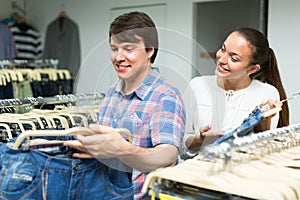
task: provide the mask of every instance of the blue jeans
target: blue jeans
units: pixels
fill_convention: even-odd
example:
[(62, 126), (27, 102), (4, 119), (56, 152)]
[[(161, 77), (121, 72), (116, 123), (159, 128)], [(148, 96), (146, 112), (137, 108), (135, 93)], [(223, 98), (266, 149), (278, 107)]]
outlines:
[(84, 159), (68, 158), (65, 156), (50, 156), (35, 150), (31, 150), (27, 152), (23, 152), (19, 149), (13, 149), (5, 144), (1, 144), (0, 149), (0, 200), (10, 200), (31, 199), (38, 200), (42, 199), (53, 200), (73, 200), (77, 199), (82, 200), (89, 199), (109, 200), (124, 199), (126, 200), (133, 199), (133, 188), (130, 173), (118, 171), (108, 167), (100, 162), (96, 159)]
[(235, 135), (241, 137), (248, 135), (254, 128), (254, 127), (262, 121), (264, 117), (263, 118), (263, 114), (259, 107), (256, 107), (249, 115), (248, 117), (244, 119), (241, 125), (240, 125), (229, 133), (221, 137), (212, 144), (217, 145), (229, 139), (233, 139)]

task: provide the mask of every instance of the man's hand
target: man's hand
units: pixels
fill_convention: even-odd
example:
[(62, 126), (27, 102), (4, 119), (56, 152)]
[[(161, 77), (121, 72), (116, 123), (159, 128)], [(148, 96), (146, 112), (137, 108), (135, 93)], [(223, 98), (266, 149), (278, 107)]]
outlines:
[(88, 135), (89, 136), (77, 135), (77, 140), (64, 142), (64, 145), (68, 146), (72, 148), (78, 149), (81, 153), (74, 153), (72, 157), (85, 158), (114, 158), (120, 156), (120, 147), (127, 142), (122, 136), (111, 127), (100, 125), (95, 124), (91, 124), (89, 128), (100, 134)]

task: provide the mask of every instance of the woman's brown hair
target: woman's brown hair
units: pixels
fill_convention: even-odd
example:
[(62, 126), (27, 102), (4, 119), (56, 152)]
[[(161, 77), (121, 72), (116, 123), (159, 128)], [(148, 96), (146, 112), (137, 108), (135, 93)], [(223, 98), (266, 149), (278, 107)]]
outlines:
[[(269, 43), (267, 39), (264, 34), (259, 31), (255, 29), (242, 27), (243, 28), (238, 28), (234, 31), (242, 35), (249, 43), (252, 46), (251, 64), (259, 64), (261, 67), (259, 71), (255, 73), (250, 75), (250, 77), (270, 84), (277, 88), (280, 95), (280, 99), (286, 99), (286, 93), (282, 83), (278, 67), (277, 59), (273, 50), (269, 47)], [(289, 109), (288, 104), (286, 101), (282, 106), (282, 110), (279, 114), (280, 116), (279, 121), (277, 127), (281, 127), (289, 125)]]

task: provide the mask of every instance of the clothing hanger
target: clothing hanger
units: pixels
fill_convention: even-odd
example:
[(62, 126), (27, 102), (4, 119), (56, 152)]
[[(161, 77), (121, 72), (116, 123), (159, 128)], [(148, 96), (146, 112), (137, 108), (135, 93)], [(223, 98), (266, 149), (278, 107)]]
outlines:
[[(265, 118), (277, 113), (282, 110), (282, 103), (286, 101), (284, 100), (282, 101), (273, 103), (274, 107), (275, 108), (264, 110), (266, 111), (262, 110), (263, 114), (264, 119)], [(262, 109), (261, 107), (260, 109)]]
[[(297, 194), (300, 195), (299, 187), (300, 185), (300, 171), (287, 168), (284, 164), (288, 162), (290, 160), (288, 159), (283, 159), (282, 154), (282, 152), (278, 153), (273, 153), (269, 155), (264, 158), (258, 160), (254, 160), (246, 163), (243, 163), (234, 167), (230, 170), (230, 172), (236, 174), (241, 177), (243, 177), (249, 179), (260, 179), (262, 178), (266, 180), (277, 181), (284, 183), (287, 185), (290, 185), (290, 187), (293, 187)], [(274, 158), (272, 159), (272, 163), (268, 162), (265, 161), (270, 159), (268, 158)], [(297, 188), (293, 186), (298, 185)], [(284, 176), (281, 175), (284, 174)], [(277, 157), (278, 159), (275, 158)]]
[(1, 74), (0, 74), (0, 86), (6, 86), (6, 81), (5, 78), (6, 80), (5, 75)]
[(6, 131), (8, 139), (12, 140), (11, 139), (13, 138), (10, 127), (5, 123), (0, 123), (0, 127), (4, 128)]
[(47, 68), (43, 69), (34, 69), (38, 74), (39, 72), (41, 77), (41, 74), (47, 74), (49, 79), (49, 80), (56, 81), (58, 78), (58, 76), (55, 69)]
[(247, 139), (247, 137), (255, 137), (258, 139), (253, 140), (252, 144), (247, 145), (252, 149), (256, 151), (259, 155), (261, 163), (268, 165), (284, 166), (287, 162), (289, 165), (300, 166), (299, 158), (300, 158), (298, 153), (300, 148), (299, 143), (300, 139), (295, 135), (299, 134), (297, 129), (300, 125), (296, 124), (292, 125), (286, 127), (278, 128), (274, 130), (269, 130), (258, 134), (254, 134), (241, 139), (239, 140)]
[(64, 74), (61, 70), (56, 70), (57, 73), (60, 80), (64, 80), (65, 79)]
[(55, 117), (56, 116), (60, 116), (66, 118), (69, 127), (73, 127), (77, 125), (76, 124), (75, 121), (73, 117), (70, 113), (61, 111), (53, 110), (48, 110), (48, 113), (51, 115)]
[(73, 117), (70, 113), (64, 111), (56, 110), (45, 110), (35, 109), (31, 112), (35, 112), (45, 114), (51, 118), (54, 119), (62, 119), (59, 117), (64, 117), (67, 121), (67, 123), (68, 125), (65, 124), (65, 120), (63, 120), (60, 122), (64, 125), (65, 129), (67, 127), (72, 127), (76, 125), (75, 121)]
[[(22, 119), (24, 120), (19, 119), (19, 120), (22, 124), (24, 128), (25, 131), (28, 130), (37, 130), (37, 128), (34, 122), (29, 120), (26, 120)], [(28, 129), (26, 125), (28, 125), (31, 127)], [(26, 126), (26, 129), (25, 127)]]
[[(40, 129), (44, 129), (45, 128), (43, 123), (40, 118), (36, 115), (33, 115), (33, 113), (29, 114), (31, 113), (27, 113), (21, 114), (12, 113), (10, 114), (5, 114), (6, 117), (11, 118), (17, 119), (21, 121), (29, 121), (31, 120), (32, 123), (30, 123), (28, 122), (28, 124), (32, 124), (33, 123), (34, 124), (33, 121), (37, 123), (40, 128)], [(34, 129), (37, 129), (36, 125), (33, 126)]]
[(81, 114), (73, 113), (75, 114), (70, 114), (73, 118), (75, 122), (76, 126), (88, 127), (88, 121), (87, 117)]
[(57, 18), (58, 19), (60, 31), (61, 30), (63, 29), (64, 22), (67, 17), (67, 14), (65, 10), (63, 9), (59, 14)]
[[(216, 158), (224, 159), (224, 169), (230, 169), (234, 163), (233, 160), (240, 163), (254, 159), (260, 159), (260, 158), (275, 152), (280, 152), (294, 146), (300, 143), (296, 141), (294, 134), (299, 132), (297, 128), (300, 125), (296, 124), (285, 127), (279, 128), (272, 130), (267, 130), (258, 134), (253, 134), (242, 137), (234, 137), (230, 140), (225, 141), (217, 145), (209, 145), (202, 151), (201, 151), (197, 157), (197, 159), (204, 160), (212, 160)], [(284, 137), (286, 139), (281, 142), (280, 137)], [(288, 141), (291, 144), (287, 144)], [(297, 140), (300, 141), (300, 138)]]
[[(223, 171), (219, 173), (206, 176), (201, 173), (202, 168), (198, 168), (192, 169), (192, 166), (186, 168), (188, 162), (194, 159), (190, 159), (174, 167), (159, 170), (152, 172), (148, 175), (144, 185), (142, 191), (147, 192), (148, 188), (150, 188), (155, 191), (161, 191), (160, 188), (154, 188), (165, 180), (168, 186), (176, 185), (178, 189), (180, 184), (185, 184), (194, 186), (194, 192), (198, 188), (203, 189), (207, 189), (211, 191), (223, 192), (237, 195), (241, 197), (247, 197), (257, 199), (298, 199), (300, 193), (299, 189), (300, 181), (299, 182), (300, 171), (288, 169), (279, 166), (269, 166), (265, 165), (267, 171), (262, 171), (262, 168), (256, 168), (253, 166), (249, 166), (247, 162), (244, 169), (239, 165), (235, 168), (229, 171)], [(167, 191), (172, 191), (172, 188), (167, 188)], [(266, 178), (264, 173), (268, 174)], [(288, 174), (285, 178), (284, 174)], [(293, 177), (297, 175), (297, 179)], [(277, 173), (278, 170), (282, 173)], [(192, 163), (188, 163), (189, 166)], [(164, 186), (160, 187), (164, 189)], [(188, 196), (193, 198), (193, 196)]]
[[(183, 170), (179, 168), (181, 164), (171, 167), (170, 167), (154, 171), (148, 174), (143, 186), (142, 192), (147, 193), (149, 189), (153, 191), (162, 191), (164, 190), (170, 192), (177, 187), (183, 195), (181, 188), (185, 188), (193, 185), (194, 191), (194, 195), (197, 195), (197, 189), (199, 189), (199, 193), (203, 193), (203, 189), (208, 190), (210, 194), (213, 194), (213, 191), (216, 191), (215, 196), (216, 197), (221, 193), (236, 195), (240, 197), (246, 197), (256, 199), (284, 199), (285, 196), (290, 197), (288, 196), (295, 197), (291, 187), (282, 182), (267, 180), (257, 181), (257, 179), (245, 179), (237, 176), (228, 172), (221, 172), (215, 175), (203, 176), (198, 175), (200, 170)], [(197, 199), (190, 195), (185, 197), (190, 197), (193, 199)], [(263, 188), (263, 192), (257, 189), (259, 188)], [(288, 199), (297, 199), (295, 198), (285, 198)], [(181, 185), (182, 187), (178, 186)]]
[(54, 122), (56, 126), (56, 127), (60, 127), (65, 129), (69, 129), (70, 127), (68, 122), (66, 118), (65, 117), (53, 114), (48, 114), (48, 115)]
[[(32, 130), (37, 130), (37, 128), (34, 122), (30, 120), (23, 118), (24, 119), (16, 117), (16, 114), (9, 114), (4, 116), (8, 116), (4, 119), (2, 119), (0, 120), (1, 122), (10, 123), (15, 123), (19, 125), (21, 129), (21, 132), (28, 130), (28, 128), (26, 125), (29, 125), (30, 127), (29, 129)], [(9, 117), (8, 117), (9, 115), (13, 115)]]
[(70, 80), (71, 79), (71, 75), (69, 70), (61, 69), (57, 70), (62, 74), (62, 79), (66, 80)]
[[(100, 133), (97, 133), (88, 128), (84, 127), (73, 127), (73, 128), (62, 130), (30, 130), (22, 132), (17, 138), (13, 145), (13, 148), (19, 148), (25, 138), (40, 136), (75, 136), (79, 134), (85, 135), (89, 135), (98, 134)], [(129, 142), (132, 143), (132, 138), (131, 134), (129, 130), (124, 128), (115, 128), (114, 130), (118, 133), (122, 134), (126, 134), (128, 137)]]
[(58, 18), (66, 18), (67, 16), (67, 12), (64, 10), (60, 11), (60, 12), (58, 16)]
[(56, 128), (56, 126), (54, 127), (55, 123), (53, 119), (47, 116), (46, 114), (42, 113), (38, 113), (32, 112), (32, 109), (30, 112), (26, 113), (23, 114), (24, 117), (33, 118), (37, 119), (37, 121), (38, 121), (41, 128), (42, 129), (49, 128)]
[(33, 76), (32, 71), (31, 69), (13, 69), (17, 72), (19, 72), (17, 73), (22, 75), (20, 76), (19, 74), (18, 77), (19, 75), (18, 80), (19, 80), (23, 78), (23, 80), (25, 76), (27, 81), (28, 80), (31, 82), (33, 80)]
[(39, 82), (42, 81), (41, 74), (40, 72), (36, 70), (32, 70), (32, 79)]
[(15, 19), (18, 23), (27, 23), (26, 17), (25, 19), (23, 16), (21, 16), (17, 11), (13, 11), (15, 12), (12, 12), (11, 17)]
[[(0, 69), (0, 74), (2, 74), (5, 78), (6, 82), (10, 82), (11, 81), (11, 76), (9, 72), (7, 70), (3, 69), (1, 71)], [(12, 77), (13, 79), (14, 77), (15, 76)]]
[(70, 80), (71, 78), (71, 74), (69, 70), (63, 69), (62, 68), (61, 72), (62, 70), (65, 75), (65, 79)]
[[(209, 145), (203, 150), (206, 151), (214, 146), (218, 145), (227, 140), (248, 135), (253, 128), (258, 124), (265, 118), (275, 114), (281, 110), (282, 103), (280, 102), (275, 102), (277, 103), (272, 103), (274, 104), (274, 108), (270, 109), (267, 102), (256, 107), (248, 116), (242, 123), (241, 125), (233, 130), (229, 133), (219, 138), (213, 143)], [(208, 154), (210, 153), (208, 152), (203, 152)]]
[(98, 122), (97, 121), (97, 113), (99, 110), (99, 106), (86, 106), (77, 105), (69, 107), (64, 106), (64, 107), (57, 106), (56, 108), (61, 110), (65, 112), (68, 112), (72, 114), (81, 114), (85, 116), (89, 119), (91, 119), (90, 121), (94, 123)]
[(22, 123), (22, 121), (14, 119), (3, 117), (1, 117), (0, 122), (1, 123), (5, 123), (9, 125), (9, 124), (13, 125), (11, 124), (16, 124), (18, 129), (19, 129), (21, 133), (25, 132), (25, 129)]
[[(293, 138), (290, 140), (283, 140), (289, 134), (299, 134), (300, 129), (299, 125), (285, 127), (274, 130), (270, 130), (260, 133), (238, 138), (234, 138), (232, 142), (227, 141), (219, 145), (215, 148), (220, 148), (219, 152), (232, 154), (227, 157), (233, 160), (234, 165), (228, 170), (220, 171), (214, 174), (202, 174), (203, 170), (214, 167), (197, 161), (204, 161), (198, 156), (192, 159), (187, 160), (180, 164), (170, 168), (166, 168), (155, 171), (148, 174), (143, 187), (142, 191), (146, 193), (149, 189), (153, 191), (168, 191), (173, 192), (171, 186), (181, 189), (179, 185), (183, 184), (183, 187), (194, 186), (194, 191), (203, 189), (207, 189), (211, 191), (217, 191), (216, 196), (221, 192), (237, 195), (241, 197), (247, 197), (257, 199), (299, 199), (300, 195), (300, 158), (299, 154), (300, 150), (300, 146), (290, 148), (286, 149), (282, 148), (286, 143), (290, 142), (294, 143)], [(263, 154), (264, 150), (260, 150), (273, 141), (274, 144), (270, 145), (273, 149), (267, 154)], [(241, 154), (248, 154), (247, 160), (234, 160)], [(251, 154), (263, 155), (261, 157), (257, 157), (253, 160)], [(228, 148), (220, 149), (227, 143)], [(217, 158), (222, 159), (222, 155), (218, 155)], [(159, 187), (165, 180), (166, 184)], [(261, 142), (266, 140), (266, 144)], [(195, 196), (185, 196), (194, 198)], [(240, 149), (243, 151), (236, 151)], [(242, 149), (244, 147), (247, 149)]]

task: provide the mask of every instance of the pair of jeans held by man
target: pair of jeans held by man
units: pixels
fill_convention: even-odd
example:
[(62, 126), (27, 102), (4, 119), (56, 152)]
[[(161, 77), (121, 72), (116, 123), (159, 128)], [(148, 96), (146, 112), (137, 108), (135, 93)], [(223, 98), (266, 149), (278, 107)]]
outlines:
[(34, 148), (27, 151), (21, 149), (11, 149), (12, 143), (2, 143), (0, 146), (0, 200), (41, 199), (54, 200), (61, 199), (78, 199), (83, 200), (88, 199), (100, 199), (104, 200), (123, 199), (133, 199), (133, 188), (131, 178), (131, 173), (120, 171), (112, 168), (102, 163), (96, 159), (81, 159), (73, 158), (59, 154), (53, 156)]

